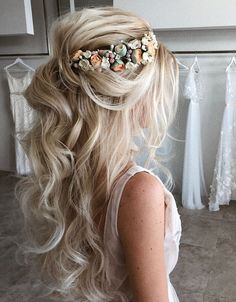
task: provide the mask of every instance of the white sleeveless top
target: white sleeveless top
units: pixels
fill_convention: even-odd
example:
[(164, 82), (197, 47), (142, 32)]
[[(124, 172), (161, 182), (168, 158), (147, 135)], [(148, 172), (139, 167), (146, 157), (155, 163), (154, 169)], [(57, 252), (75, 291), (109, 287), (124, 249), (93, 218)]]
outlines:
[[(120, 199), (126, 183), (135, 173), (142, 171), (146, 171), (156, 177), (163, 186), (165, 194), (165, 202), (166, 206), (165, 213), (165, 236), (164, 241), (165, 259), (167, 272), (168, 288), (169, 302), (180, 302), (174, 288), (169, 279), (169, 275), (177, 263), (179, 251), (179, 244), (182, 231), (181, 220), (177, 208), (175, 200), (172, 194), (165, 186), (159, 177), (149, 170), (135, 164), (124, 173), (119, 179), (113, 189), (108, 205), (106, 215), (104, 230), (104, 241), (106, 256), (105, 268), (106, 274), (112, 285), (115, 290), (120, 290), (126, 293), (127, 301), (133, 301), (133, 295), (126, 279), (128, 278), (128, 274), (124, 259), (124, 255), (118, 233), (117, 228), (117, 219)], [(117, 301), (115, 302), (121, 302), (121, 300)]]

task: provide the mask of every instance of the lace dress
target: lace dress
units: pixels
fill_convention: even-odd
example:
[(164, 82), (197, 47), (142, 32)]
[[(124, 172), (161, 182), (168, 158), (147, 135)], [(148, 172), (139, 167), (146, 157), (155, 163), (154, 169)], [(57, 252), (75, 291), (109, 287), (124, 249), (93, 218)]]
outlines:
[(181, 220), (177, 208), (175, 200), (171, 192), (167, 190), (165, 186), (162, 182), (159, 177), (149, 170), (137, 165), (134, 165), (120, 177), (113, 190), (108, 204), (104, 230), (104, 242), (106, 253), (106, 257), (105, 268), (107, 276), (115, 290), (120, 290), (126, 294), (127, 299), (125, 300), (117, 299), (115, 302), (133, 301), (133, 296), (131, 290), (128, 286), (128, 282), (126, 282), (128, 275), (125, 264), (123, 251), (121, 245), (117, 229), (117, 218), (120, 199), (126, 182), (136, 173), (143, 171), (150, 173), (156, 177), (162, 185), (164, 189), (165, 195), (166, 210), (165, 215), (165, 237), (164, 241), (165, 257), (167, 272), (168, 288), (169, 302), (179, 302), (179, 300), (175, 290), (170, 280), (169, 275), (172, 271), (177, 263), (179, 251), (179, 244), (182, 231)]
[(203, 195), (207, 196), (205, 181), (203, 170), (202, 155), (202, 149), (200, 121), (200, 109), (199, 102), (202, 97), (201, 92), (200, 71), (195, 69), (193, 64), (190, 69), (187, 77), (184, 92), (184, 96), (188, 99), (190, 99), (190, 102), (188, 112), (186, 130), (186, 136), (184, 156), (183, 178), (182, 187), (182, 201), (183, 207), (191, 209), (201, 209), (205, 207), (202, 203), (201, 198), (202, 194)]
[(15, 129), (14, 128), (15, 144), (16, 168), (17, 174), (24, 175), (28, 174), (31, 170), (29, 161), (19, 141), (21, 137), (21, 131), (27, 130), (30, 126), (33, 119), (33, 110), (28, 106), (27, 102), (22, 93), (27, 87), (30, 83), (34, 72), (30, 70), (23, 73), (23, 75), (15, 77), (7, 70), (7, 76), (10, 93), (10, 105), (14, 123)]
[(227, 71), (226, 84), (226, 91), (225, 100), (226, 104), (223, 116), (220, 137), (216, 159), (213, 178), (209, 200), (209, 211), (219, 211), (219, 205), (229, 205), (229, 203), (233, 194), (236, 194), (236, 69), (231, 68)]

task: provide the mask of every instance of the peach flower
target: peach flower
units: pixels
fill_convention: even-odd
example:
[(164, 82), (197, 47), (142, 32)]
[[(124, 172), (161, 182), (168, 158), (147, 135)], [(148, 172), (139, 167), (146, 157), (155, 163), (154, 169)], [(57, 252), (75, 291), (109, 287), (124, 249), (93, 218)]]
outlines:
[(97, 54), (95, 54), (91, 56), (90, 61), (93, 66), (94, 68), (95, 66), (95, 68), (100, 66), (102, 61), (102, 58)]
[(125, 69), (125, 65), (123, 61), (121, 60), (116, 60), (114, 64), (111, 65), (111, 69), (114, 71), (123, 71)]
[(133, 50), (131, 57), (132, 57), (132, 61), (136, 64), (140, 64), (142, 60), (142, 51), (139, 47), (138, 49)]
[(80, 58), (81, 55), (82, 57), (83, 51), (81, 50), (79, 50), (74, 53), (72, 58), (75, 59)]
[(148, 48), (148, 53), (152, 56), (156, 55), (155, 54), (155, 49), (153, 43), (154, 42), (148, 42), (147, 46)]

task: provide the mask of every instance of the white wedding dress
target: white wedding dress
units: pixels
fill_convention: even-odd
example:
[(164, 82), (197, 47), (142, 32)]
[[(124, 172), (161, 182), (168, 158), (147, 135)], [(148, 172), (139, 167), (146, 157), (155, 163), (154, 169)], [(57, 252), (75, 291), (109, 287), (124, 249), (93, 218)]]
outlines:
[(21, 76), (17, 75), (14, 76), (13, 72), (6, 70), (7, 74), (8, 83), (10, 92), (10, 105), (14, 123), (15, 130), (14, 128), (15, 145), (16, 165), (16, 171), (18, 175), (26, 175), (31, 172), (31, 168), (30, 163), (19, 141), (22, 131), (29, 129), (33, 120), (34, 111), (30, 108), (27, 102), (22, 93), (27, 87), (30, 83), (34, 72), (31, 70), (21, 72)]
[(204, 174), (203, 169), (202, 156), (202, 152), (200, 111), (199, 101), (200, 101), (202, 97), (201, 93), (200, 70), (195, 69), (195, 61), (190, 69), (188, 74), (186, 80), (184, 91), (184, 96), (190, 100), (188, 111), (186, 130), (183, 173), (182, 192), (182, 203), (183, 207), (191, 209), (201, 209), (206, 206), (202, 203), (202, 196), (207, 196)]
[(236, 67), (228, 69), (226, 76), (226, 89), (225, 100), (226, 104), (224, 112), (222, 121), (220, 137), (216, 159), (213, 178), (209, 200), (209, 211), (219, 211), (219, 205), (229, 205), (232, 195), (236, 193)]

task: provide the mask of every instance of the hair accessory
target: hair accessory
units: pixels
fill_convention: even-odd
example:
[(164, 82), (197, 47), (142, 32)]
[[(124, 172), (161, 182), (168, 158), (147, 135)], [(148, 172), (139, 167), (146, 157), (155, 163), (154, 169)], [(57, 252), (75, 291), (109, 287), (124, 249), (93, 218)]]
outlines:
[(119, 42), (117, 45), (110, 45), (110, 49), (100, 50), (99, 48), (95, 51), (85, 50), (87, 51), (78, 50), (74, 53), (70, 61), (71, 67), (76, 69), (80, 68), (84, 71), (95, 70), (102, 71), (102, 69), (110, 69), (114, 71), (122, 71), (126, 69), (131, 69), (141, 64), (145, 65), (150, 62), (152, 62), (155, 54), (155, 49), (159, 48), (158, 47), (158, 43), (155, 34), (151, 31), (147, 32), (149, 33), (145, 33), (141, 40), (137, 39), (130, 40), (129, 42), (121, 40)]

